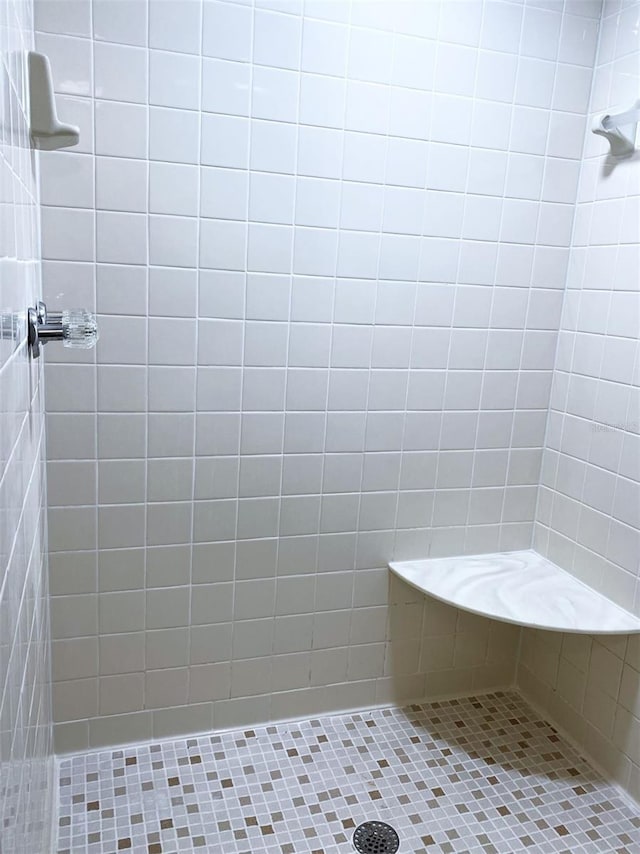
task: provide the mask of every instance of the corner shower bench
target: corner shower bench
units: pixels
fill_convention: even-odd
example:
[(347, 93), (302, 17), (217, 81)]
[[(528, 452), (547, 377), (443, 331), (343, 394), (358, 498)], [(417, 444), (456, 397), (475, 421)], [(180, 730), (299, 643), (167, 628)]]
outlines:
[(390, 572), (418, 590), (443, 602), (472, 613), (509, 623), (540, 629), (570, 633), (603, 634), (607, 635), (640, 633), (640, 619), (533, 550), (516, 551), (481, 555), (394, 562), (389, 563)]

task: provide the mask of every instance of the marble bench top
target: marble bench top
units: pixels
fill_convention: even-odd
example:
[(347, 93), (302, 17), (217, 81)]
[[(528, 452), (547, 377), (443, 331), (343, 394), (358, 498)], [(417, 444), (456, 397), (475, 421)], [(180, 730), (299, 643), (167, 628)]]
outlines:
[(531, 550), (501, 553), (388, 563), (390, 570), (410, 585), (426, 594), (458, 608), (501, 621), (535, 628), (572, 633), (601, 634), (619, 634), (640, 633), (640, 620), (550, 561)]

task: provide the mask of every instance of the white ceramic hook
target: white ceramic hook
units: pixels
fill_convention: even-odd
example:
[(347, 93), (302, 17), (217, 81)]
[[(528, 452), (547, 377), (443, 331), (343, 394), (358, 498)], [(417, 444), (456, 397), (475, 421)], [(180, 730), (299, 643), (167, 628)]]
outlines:
[[(635, 102), (634, 108), (623, 113), (614, 115), (604, 115), (593, 128), (593, 132), (606, 138), (609, 142), (612, 156), (617, 157), (623, 157), (631, 155), (635, 150), (635, 140), (638, 121), (640, 121), (640, 99)], [(633, 125), (632, 133), (628, 137), (620, 128)]]
[(44, 150), (54, 150), (75, 145), (79, 142), (79, 129), (75, 126), (60, 122), (57, 116), (50, 64), (47, 56), (37, 52), (30, 51), (28, 55), (29, 86), (30, 92), (30, 116), (31, 134), (34, 147)]

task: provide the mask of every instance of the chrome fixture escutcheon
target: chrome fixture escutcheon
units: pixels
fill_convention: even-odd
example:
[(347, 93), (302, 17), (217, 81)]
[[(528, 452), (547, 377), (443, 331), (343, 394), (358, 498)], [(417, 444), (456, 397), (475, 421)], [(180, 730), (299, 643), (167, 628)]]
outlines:
[(43, 345), (51, 340), (62, 341), (65, 347), (80, 349), (90, 349), (95, 346), (99, 336), (95, 314), (83, 309), (72, 309), (59, 312), (49, 312), (44, 302), (39, 301), (36, 306), (28, 309), (28, 344), (30, 352), (33, 358), (38, 358)]

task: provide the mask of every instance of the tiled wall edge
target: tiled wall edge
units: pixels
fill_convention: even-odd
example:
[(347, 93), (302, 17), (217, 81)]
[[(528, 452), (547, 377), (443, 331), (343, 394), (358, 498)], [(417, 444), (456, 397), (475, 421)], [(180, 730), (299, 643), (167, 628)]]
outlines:
[(0, 100), (0, 185), (2, 189), (2, 223), (0, 245), (2, 328), (0, 335), (0, 779), (0, 848), (19, 854), (51, 851), (55, 837), (55, 766), (52, 753), (51, 688), (44, 482), (43, 366), (29, 360), (23, 311), (35, 302), (40, 288), (38, 181), (29, 135), (26, 77), (26, 54), (33, 46), (33, 3), (5, 0), (0, 6), (0, 75), (3, 79)]

